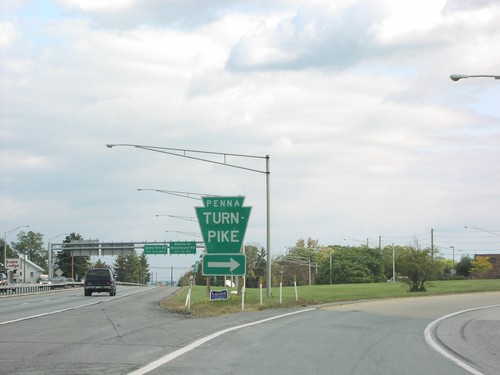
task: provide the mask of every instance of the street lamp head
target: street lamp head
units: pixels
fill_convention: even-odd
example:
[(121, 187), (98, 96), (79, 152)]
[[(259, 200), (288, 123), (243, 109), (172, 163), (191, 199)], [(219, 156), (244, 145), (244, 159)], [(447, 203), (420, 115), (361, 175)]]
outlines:
[(468, 78), (489, 78), (500, 79), (500, 75), (471, 75), (457, 74), (454, 74), (450, 75), (450, 77), (453, 81), (457, 81), (461, 79)]
[(115, 146), (114, 144), (106, 144), (107, 149), (108, 148), (111, 148)]
[(450, 79), (454, 81), (457, 81), (461, 79), (468, 78), (469, 76), (461, 74), (452, 74), (451, 76), (450, 74)]

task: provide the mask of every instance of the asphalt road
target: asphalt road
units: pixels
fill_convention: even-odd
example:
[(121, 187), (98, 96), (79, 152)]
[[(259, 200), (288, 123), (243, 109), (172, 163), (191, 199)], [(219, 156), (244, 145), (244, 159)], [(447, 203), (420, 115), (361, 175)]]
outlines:
[[(459, 375), (471, 373), (436, 351), (425, 342), (424, 330), (434, 320), (444, 315), (469, 308), (500, 303), (500, 292), (457, 296), (425, 297), (318, 307), (308, 311), (276, 310), (236, 314), (214, 318), (198, 319), (167, 313), (161, 309), (159, 301), (174, 292), (175, 287), (144, 288), (140, 292), (126, 297), (126, 290), (119, 290), (117, 298), (103, 294), (87, 297), (68, 291), (58, 293), (60, 300), (52, 300), (52, 309), (65, 311), (4, 324), (3, 312), (8, 311), (10, 322), (16, 314), (26, 317), (26, 308), (32, 313), (38, 312), (34, 299), (0, 298), (0, 374), (135, 374), (173, 374), (366, 374), (450, 374)], [(471, 361), (482, 374), (494, 374), (489, 370), (500, 368), (499, 356), (493, 352), (483, 357), (481, 347), (499, 346), (498, 340), (492, 332), (498, 332), (498, 310), (488, 309), (491, 313), (467, 315), (461, 323), (462, 314), (439, 322), (434, 330), (444, 344)], [(293, 312), (294, 314), (256, 324), (252, 323)], [(15, 299), (20, 302), (17, 307), (13, 307)], [(42, 305), (41, 310), (46, 312), (48, 306)], [(480, 349), (470, 351), (470, 345)], [(236, 328), (245, 324), (254, 324), (246, 327)], [(89, 304), (80, 308), (77, 304)], [(482, 338), (489, 333), (486, 342)]]

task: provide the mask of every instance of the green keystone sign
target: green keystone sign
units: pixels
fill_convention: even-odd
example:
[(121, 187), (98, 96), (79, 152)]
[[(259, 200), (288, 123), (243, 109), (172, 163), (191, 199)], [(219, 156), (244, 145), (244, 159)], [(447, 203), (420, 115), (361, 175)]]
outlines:
[(144, 244), (143, 250), (144, 254), (159, 254), (166, 255), (167, 253), (167, 245), (165, 244)]
[(176, 242), (172, 241), (170, 243), (170, 255), (177, 254), (196, 254), (196, 242), (194, 241), (180, 241)]
[(203, 264), (202, 273), (203, 276), (218, 276), (229, 275), (244, 276), (246, 273), (246, 256), (243, 254), (204, 254), (202, 260)]
[(221, 254), (232, 253), (230, 254), (240, 253), (244, 238), (249, 217), (251, 211), (251, 207), (243, 207), (244, 196), (229, 197), (207, 196), (202, 198), (204, 207), (195, 207), (198, 220), (204, 241), (207, 253), (214, 253)]

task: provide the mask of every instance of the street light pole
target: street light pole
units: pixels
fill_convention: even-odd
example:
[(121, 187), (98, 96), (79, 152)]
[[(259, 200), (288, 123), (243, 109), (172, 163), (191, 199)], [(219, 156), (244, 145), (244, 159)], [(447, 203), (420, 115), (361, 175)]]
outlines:
[[(258, 173), (263, 173), (266, 177), (266, 232), (267, 260), (267, 281), (266, 285), (267, 297), (271, 296), (271, 248), (270, 211), (270, 156), (268, 155), (263, 156), (243, 154), (238, 154), (185, 149), (162, 147), (142, 145), (132, 144), (106, 144), (106, 147), (111, 148), (117, 146), (138, 148), (149, 151), (157, 152), (179, 157), (191, 159), (229, 167), (246, 170)], [(265, 170), (250, 168), (239, 165), (227, 163), (226, 158), (229, 156), (236, 157), (262, 159), (266, 159), (266, 165)], [(203, 155), (223, 156), (223, 162), (213, 160), (203, 157), (193, 156), (187, 154)]]
[(450, 74), (450, 79), (454, 81), (457, 81), (461, 79), (472, 78), (489, 78), (500, 79), (500, 75), (472, 75), (456, 74), (452, 74), (451, 76)]
[(6, 262), (7, 240), (7, 236), (19, 229), (25, 227), (29, 227), (29, 225), (23, 225), (12, 229), (5, 232), (4, 233), (4, 268), (6, 268)]
[(395, 267), (395, 250), (394, 243), (392, 243), (392, 275), (392, 282), (394, 283), (396, 281), (395, 276), (396, 278)]

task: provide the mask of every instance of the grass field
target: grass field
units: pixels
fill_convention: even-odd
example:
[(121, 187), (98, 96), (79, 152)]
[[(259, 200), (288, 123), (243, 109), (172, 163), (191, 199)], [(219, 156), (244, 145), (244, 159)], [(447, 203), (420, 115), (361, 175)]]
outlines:
[[(408, 292), (408, 285), (403, 283), (338, 284), (328, 285), (301, 286), (297, 288), (298, 302), (295, 297), (295, 287), (284, 287), (282, 291), (282, 301), (280, 305), (280, 288), (272, 288), (272, 296), (267, 298), (265, 288), (263, 292), (263, 305), (260, 304), (260, 289), (246, 289), (244, 311), (254, 311), (271, 308), (286, 308), (349, 301), (386, 298), (413, 297), (460, 293), (467, 293), (491, 291), (500, 291), (500, 278), (490, 280), (469, 280), (435, 281), (426, 283), (427, 292), (412, 293)], [(162, 302), (163, 306), (169, 311), (189, 314), (196, 317), (206, 317), (242, 311), (242, 298), (231, 293), (228, 300), (218, 301), (210, 301), (206, 295), (207, 290), (206, 286), (194, 286), (191, 295), (190, 312), (185, 305), (188, 288), (184, 287), (178, 293)], [(228, 289), (230, 291), (235, 289), (219, 287), (212, 287), (212, 290)]]

